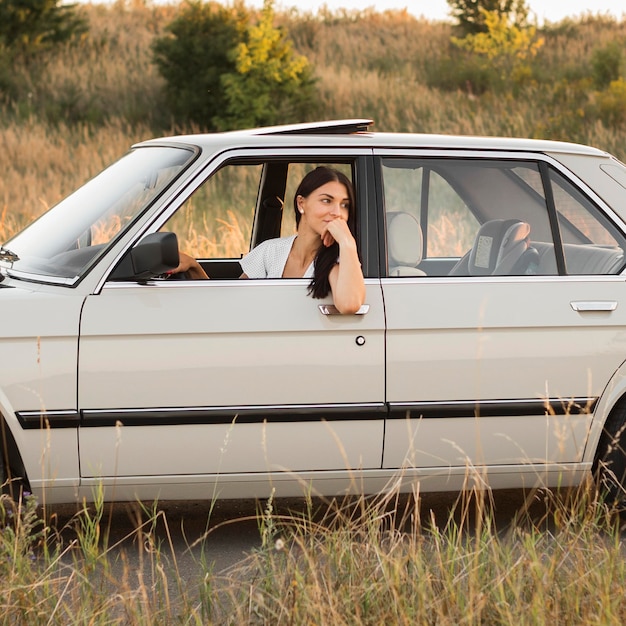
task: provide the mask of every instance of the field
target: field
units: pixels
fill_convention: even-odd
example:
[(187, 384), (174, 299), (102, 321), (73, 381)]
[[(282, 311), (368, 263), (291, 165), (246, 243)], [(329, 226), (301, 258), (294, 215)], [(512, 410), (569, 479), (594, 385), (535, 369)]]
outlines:
[[(259, 548), (229, 574), (215, 575), (209, 552), (198, 564), (200, 586), (189, 586), (166, 555), (155, 530), (169, 524), (156, 503), (142, 507), (135, 533), (129, 539), (144, 560), (150, 576), (138, 575), (108, 541), (107, 508), (97, 497), (95, 505), (82, 507), (64, 527), (29, 495), (16, 504), (0, 496), (0, 624), (235, 624), (300, 625), (397, 624), (462, 625), (556, 624), (589, 626), (626, 623), (626, 568), (623, 521), (602, 502), (592, 481), (571, 492), (529, 491), (518, 515), (504, 527), (497, 525), (491, 492), (467, 489), (451, 507), (448, 519), (435, 521), (420, 505), (420, 493), (401, 498), (394, 490), (378, 498), (322, 502), (304, 499), (301, 511), (284, 510), (270, 498), (258, 506)], [(277, 14), (277, 22), (288, 30), (298, 53), (305, 54), (315, 69), (321, 117), (325, 119), (363, 117), (374, 118), (376, 130), (515, 136), (556, 139), (592, 144), (626, 160), (626, 96), (620, 100), (620, 82), (613, 88), (598, 84), (597, 48), (626, 41), (626, 23), (595, 17), (551, 25), (542, 32), (545, 43), (523, 77), (513, 84), (482, 89), (480, 81), (460, 80), (450, 43), (453, 26), (418, 20), (403, 12), (334, 13), (327, 9), (316, 15)], [(90, 25), (90, 36), (45, 61), (36, 80), (24, 74), (29, 91), (0, 110), (0, 243), (139, 141), (153, 136), (201, 129), (172, 124), (165, 111), (161, 79), (151, 61), (150, 46), (180, 9), (175, 5), (120, 0), (112, 5), (81, 5)], [(202, 239), (192, 227), (187, 240)], [(208, 249), (217, 242), (198, 242)]]
[[(622, 159), (626, 158), (626, 96), (593, 88), (593, 53), (600, 47), (626, 39), (626, 24), (597, 17), (554, 25), (540, 34), (546, 39), (526, 78), (511, 85), (476, 93), (484, 77), (473, 80), (459, 78), (457, 58), (450, 43), (452, 25), (418, 20), (404, 12), (333, 13), (327, 10), (315, 14), (277, 14), (277, 21), (292, 37), (295, 50), (309, 59), (317, 79), (318, 112), (311, 117), (327, 119), (366, 117), (374, 119), (376, 130), (538, 137), (586, 143), (605, 149)], [(0, 109), (0, 242), (6, 239), (106, 165), (123, 154), (132, 143), (152, 136), (199, 129), (176, 126), (168, 120), (161, 90), (163, 82), (151, 60), (150, 44), (174, 17), (180, 6), (121, 0), (111, 5), (87, 5), (79, 7), (89, 21), (90, 33), (78, 46), (70, 47), (45, 60), (34, 79), (29, 73), (23, 81), (29, 88), (16, 101)], [(16, 67), (13, 71), (28, 73), (25, 68)]]
[[(465, 625), (556, 624), (588, 626), (622, 625), (626, 618), (626, 566), (623, 537), (618, 521), (596, 496), (592, 483), (570, 492), (527, 491), (513, 519), (497, 518), (498, 497), (469, 487), (481, 479), (468, 469), (468, 492), (448, 500), (449, 515), (425, 507), (418, 491), (402, 497), (393, 490), (376, 498), (331, 501), (306, 497), (297, 503), (276, 501), (269, 495), (250, 516), (219, 521), (210, 502), (205, 533), (195, 540), (195, 573), (181, 569), (182, 551), (172, 554), (175, 523), (191, 522), (171, 516), (157, 503), (127, 507), (137, 527), (122, 541), (111, 526), (111, 509), (98, 500), (92, 507), (78, 507), (74, 517), (61, 521), (44, 509), (44, 515), (30, 496), (14, 506), (3, 495), (0, 501), (0, 623), (16, 625), (124, 624), (341, 625), (370, 625), (393, 624), (454, 626)], [(248, 556), (226, 571), (214, 571), (212, 538), (225, 524), (236, 530), (250, 523), (258, 527), (258, 541)]]

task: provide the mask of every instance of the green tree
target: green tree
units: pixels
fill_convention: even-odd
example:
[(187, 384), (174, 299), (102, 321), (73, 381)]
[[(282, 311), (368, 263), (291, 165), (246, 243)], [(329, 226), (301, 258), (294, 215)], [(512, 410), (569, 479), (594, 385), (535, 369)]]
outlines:
[(467, 35), (464, 39), (452, 38), (453, 44), (483, 59), (490, 73), (495, 75), (496, 83), (508, 87), (513, 83), (520, 82), (532, 73), (527, 62), (535, 56), (544, 43), (543, 38), (537, 37), (536, 28), (529, 25), (521, 27), (511, 23), (510, 18), (495, 11), (490, 12), (481, 9), (487, 31)]
[(624, 65), (624, 59), (623, 44), (617, 41), (611, 41), (604, 46), (594, 49), (591, 58), (591, 64), (594, 82), (596, 86), (601, 89), (608, 87), (614, 81), (618, 81), (622, 76)]
[(447, 0), (450, 7), (452, 16), (458, 20), (459, 25), (464, 33), (474, 34), (488, 32), (488, 27), (485, 20), (485, 12), (494, 13), (501, 17), (507, 17), (513, 25), (521, 28), (527, 25), (529, 13), (525, 0)]
[(75, 5), (61, 5), (62, 0), (0, 0), (0, 48), (6, 52), (11, 52), (13, 56), (28, 56), (48, 49), (86, 31), (87, 27), (84, 19), (77, 14)]
[(211, 119), (226, 108), (226, 98), (221, 82), (222, 75), (236, 70), (234, 51), (241, 40), (248, 16), (241, 5), (232, 10), (215, 2), (204, 3), (193, 0), (185, 4), (179, 16), (167, 26), (165, 36), (157, 39), (153, 45), (154, 60), (161, 75), (166, 81), (165, 94), (169, 109), (177, 120), (184, 122), (194, 122), (209, 130), (215, 129)]
[(241, 42), (234, 51), (235, 71), (223, 74), (222, 81), (226, 102), (224, 113), (213, 118), (216, 127), (223, 130), (304, 120), (317, 107), (314, 96), (312, 72), (306, 57), (294, 53), (291, 42), (282, 29), (273, 26), (274, 16), (273, 0), (265, 0), (260, 19), (257, 24), (249, 25)]

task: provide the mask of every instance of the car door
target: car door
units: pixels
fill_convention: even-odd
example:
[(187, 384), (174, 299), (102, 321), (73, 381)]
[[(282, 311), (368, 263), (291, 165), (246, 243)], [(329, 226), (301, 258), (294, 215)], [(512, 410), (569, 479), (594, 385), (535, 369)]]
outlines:
[[(169, 218), (162, 229), (177, 225), (182, 250), (203, 239), (202, 259), (212, 280), (191, 281), (107, 282), (100, 292), (87, 298), (82, 315), (79, 364), (80, 452), (82, 478), (107, 477), (120, 483), (132, 477), (198, 477), (213, 475), (259, 476), (269, 473), (289, 480), (292, 472), (327, 472), (331, 476), (352, 470), (381, 467), (384, 420), (384, 312), (379, 278), (367, 278), (366, 308), (358, 315), (335, 315), (330, 299), (314, 300), (307, 293), (308, 279), (239, 280), (238, 257), (249, 249), (252, 233), (263, 231), (257, 191), (267, 185), (267, 169), (256, 150), (254, 164), (231, 158), (178, 207), (164, 210)], [(226, 193), (225, 212), (200, 218), (202, 229), (186, 226), (185, 209), (204, 195), (213, 211), (221, 193)], [(343, 158), (342, 164), (356, 177), (357, 161)], [(365, 217), (366, 190), (358, 190), (360, 207)], [(215, 275), (230, 264), (226, 279)]]
[[(387, 317), (387, 400), (391, 409), (385, 437), (384, 467), (456, 468), (459, 475), (474, 467), (501, 466), (503, 472), (533, 471), (538, 466), (556, 469), (581, 460), (596, 400), (624, 358), (626, 312), (623, 275), (624, 237), (610, 220), (599, 199), (581, 192), (556, 165), (532, 155), (401, 155), (381, 152), (379, 164), (387, 226), (386, 235), (388, 270), (383, 286)], [(394, 228), (396, 218), (403, 222), (402, 228)]]

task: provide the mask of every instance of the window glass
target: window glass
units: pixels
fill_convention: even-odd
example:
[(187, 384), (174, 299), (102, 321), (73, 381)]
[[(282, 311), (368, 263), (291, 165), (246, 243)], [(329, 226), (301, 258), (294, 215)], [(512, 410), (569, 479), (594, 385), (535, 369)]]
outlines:
[(22, 271), (72, 284), (79, 278), (108, 250), (108, 246), (150, 206), (168, 187), (192, 160), (195, 153), (186, 149), (166, 147), (143, 147), (134, 149), (100, 173), (35, 221), (10, 241), (7, 246), (18, 258), (12, 265), (13, 270)]
[[(205, 271), (213, 279), (227, 279), (238, 278), (242, 272), (238, 261), (254, 247), (264, 240), (292, 235), (296, 232), (295, 212), (293, 205), (294, 194), (303, 177), (322, 163), (306, 163), (285, 161), (277, 158), (264, 161), (232, 161), (224, 165), (207, 179), (162, 227), (162, 231), (175, 232), (178, 238), (179, 249), (199, 260)], [(352, 180), (352, 164), (323, 163), (343, 172)]]
[(555, 205), (557, 211), (560, 234), (562, 239), (567, 274), (616, 274), (623, 268), (623, 260), (626, 243), (622, 235), (608, 219), (587, 197), (556, 171), (551, 171), (550, 175)]
[(231, 258), (240, 258), (249, 251), (256, 204), (263, 166), (259, 164), (230, 164), (215, 172), (185, 203), (168, 221), (161, 230), (175, 232), (178, 237), (180, 249), (199, 259)]
[(427, 230), (428, 252), (429, 256), (440, 257), (458, 257), (465, 253), (472, 245), (479, 223), (464, 201), (443, 177), (435, 171), (431, 171), (429, 177), (428, 211)]
[(388, 266), (389, 275), (464, 276), (548, 274), (556, 273), (554, 246), (540, 172), (536, 163), (504, 160), (473, 159), (383, 159), (383, 184), (386, 215)]

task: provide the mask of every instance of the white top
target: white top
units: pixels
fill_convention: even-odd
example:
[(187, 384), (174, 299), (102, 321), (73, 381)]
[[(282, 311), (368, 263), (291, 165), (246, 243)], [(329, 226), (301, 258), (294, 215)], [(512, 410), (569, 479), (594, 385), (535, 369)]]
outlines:
[[(261, 278), (281, 278), (296, 235), (292, 235), (287, 237), (270, 239), (262, 242), (241, 259), (240, 263), (243, 270), (247, 277), (252, 279)], [(303, 278), (312, 278), (314, 271), (314, 263), (312, 262), (309, 266), (304, 274)]]

